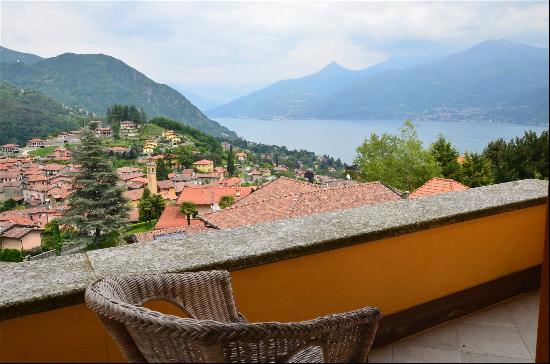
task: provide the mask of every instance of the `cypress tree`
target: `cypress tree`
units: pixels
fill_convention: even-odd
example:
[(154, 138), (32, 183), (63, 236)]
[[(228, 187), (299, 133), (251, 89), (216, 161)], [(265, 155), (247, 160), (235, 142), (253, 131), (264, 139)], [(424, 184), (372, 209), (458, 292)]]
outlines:
[(440, 166), (443, 177), (448, 178), (458, 179), (460, 174), (460, 165), (457, 160), (459, 155), (458, 151), (454, 148), (452, 144), (445, 139), (441, 134), (436, 141), (430, 145), (430, 152), (434, 157), (437, 162)]
[(163, 159), (158, 159), (156, 163), (156, 174), (157, 180), (168, 180), (169, 169)]
[(154, 217), (154, 210), (151, 199), (151, 195), (149, 189), (145, 188), (141, 198), (138, 204), (139, 214), (139, 218), (141, 222), (146, 222), (148, 226), (150, 222)]
[(56, 255), (60, 255), (61, 251), (62, 243), (62, 238), (60, 232), (59, 225), (57, 221), (58, 220), (53, 220), (52, 223), (52, 228), (51, 226), (53, 244), (56, 252)]
[(73, 185), (76, 190), (69, 196), (69, 209), (64, 213), (61, 223), (76, 227), (78, 234), (78, 238), (97, 248), (104, 236), (118, 231), (126, 221), (129, 211), (128, 201), (123, 195), (124, 188), (118, 185), (119, 178), (112, 165), (106, 156), (105, 151), (98, 137), (90, 131), (84, 131), (81, 141), (73, 154), (73, 163), (80, 165), (80, 170), (75, 177)]
[(228, 153), (227, 162), (227, 170), (229, 177), (233, 177), (235, 173), (234, 156), (233, 150), (231, 145)]

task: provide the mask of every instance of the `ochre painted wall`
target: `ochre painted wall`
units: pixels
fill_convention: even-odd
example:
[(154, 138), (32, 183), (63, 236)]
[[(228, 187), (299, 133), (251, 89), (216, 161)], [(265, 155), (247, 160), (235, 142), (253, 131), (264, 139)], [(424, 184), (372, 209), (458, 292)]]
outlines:
[[(334, 312), (342, 312), (364, 306), (377, 306), (386, 315), (474, 286), (541, 263), (545, 229), (546, 205), (529, 208), (381, 240), (232, 272), (234, 292), (239, 310), (251, 321), (294, 321), (307, 319)], [(91, 311), (83, 304), (0, 322), (0, 361), (122, 361), (120, 353)], [(169, 313), (176, 313), (172, 307), (156, 304), (149, 307)]]

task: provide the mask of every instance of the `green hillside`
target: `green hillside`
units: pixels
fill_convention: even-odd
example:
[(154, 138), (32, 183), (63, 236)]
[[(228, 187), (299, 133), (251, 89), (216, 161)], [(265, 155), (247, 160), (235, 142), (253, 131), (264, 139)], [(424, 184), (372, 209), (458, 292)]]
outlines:
[(223, 136), (236, 137), (235, 133), (209, 119), (182, 95), (170, 87), (155, 82), (118, 59), (102, 54), (90, 54), (86, 55), (67, 53), (55, 57), (44, 59), (32, 65), (24, 64), (20, 62), (12, 63), (0, 63), (0, 75), (1, 79), (19, 87), (31, 88), (40, 91), (65, 105), (83, 107), (90, 111), (103, 114), (109, 105), (118, 104), (132, 104), (144, 108), (146, 114), (150, 117), (163, 115), (184, 123), (215, 136)]
[(11, 143), (16, 143), (23, 146), (27, 140), (33, 137), (46, 136), (52, 133), (57, 132), (66, 131), (78, 128), (86, 118), (84, 115), (80, 115), (72, 111), (65, 108), (50, 98), (36, 91), (28, 90), (21, 90), (12, 86), (5, 82), (0, 82), (0, 144)]
[(0, 63), (5, 63), (22, 62), (26, 64), (32, 64), (42, 60), (42, 57), (32, 54), (14, 51), (1, 46), (0, 47)]

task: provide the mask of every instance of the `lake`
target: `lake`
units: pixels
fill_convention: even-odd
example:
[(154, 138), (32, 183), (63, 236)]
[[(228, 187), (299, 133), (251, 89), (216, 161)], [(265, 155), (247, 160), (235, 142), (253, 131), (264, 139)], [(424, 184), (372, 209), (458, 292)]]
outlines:
[[(320, 154), (327, 154), (336, 158), (341, 158), (342, 162), (351, 163), (356, 154), (355, 149), (372, 133), (380, 134), (387, 133), (398, 134), (404, 120), (272, 120), (221, 118), (215, 118), (216, 121), (234, 131), (240, 136), (250, 141), (268, 144), (283, 145), (290, 149), (305, 149)], [(489, 142), (502, 137), (506, 140), (523, 135), (525, 131), (532, 130), (538, 133), (548, 130), (548, 126), (536, 126), (505, 123), (469, 122), (414, 121), (419, 136), (426, 146), (436, 140), (439, 134), (443, 134), (461, 153), (465, 151), (474, 152), (481, 152)]]

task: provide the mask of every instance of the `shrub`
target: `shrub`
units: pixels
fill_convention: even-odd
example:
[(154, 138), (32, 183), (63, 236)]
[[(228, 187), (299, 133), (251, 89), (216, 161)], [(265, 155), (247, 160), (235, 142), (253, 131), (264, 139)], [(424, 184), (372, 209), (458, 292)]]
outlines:
[(18, 250), (14, 249), (2, 249), (0, 252), (0, 261), (9, 262), (22, 262), (24, 259), (22, 252)]

